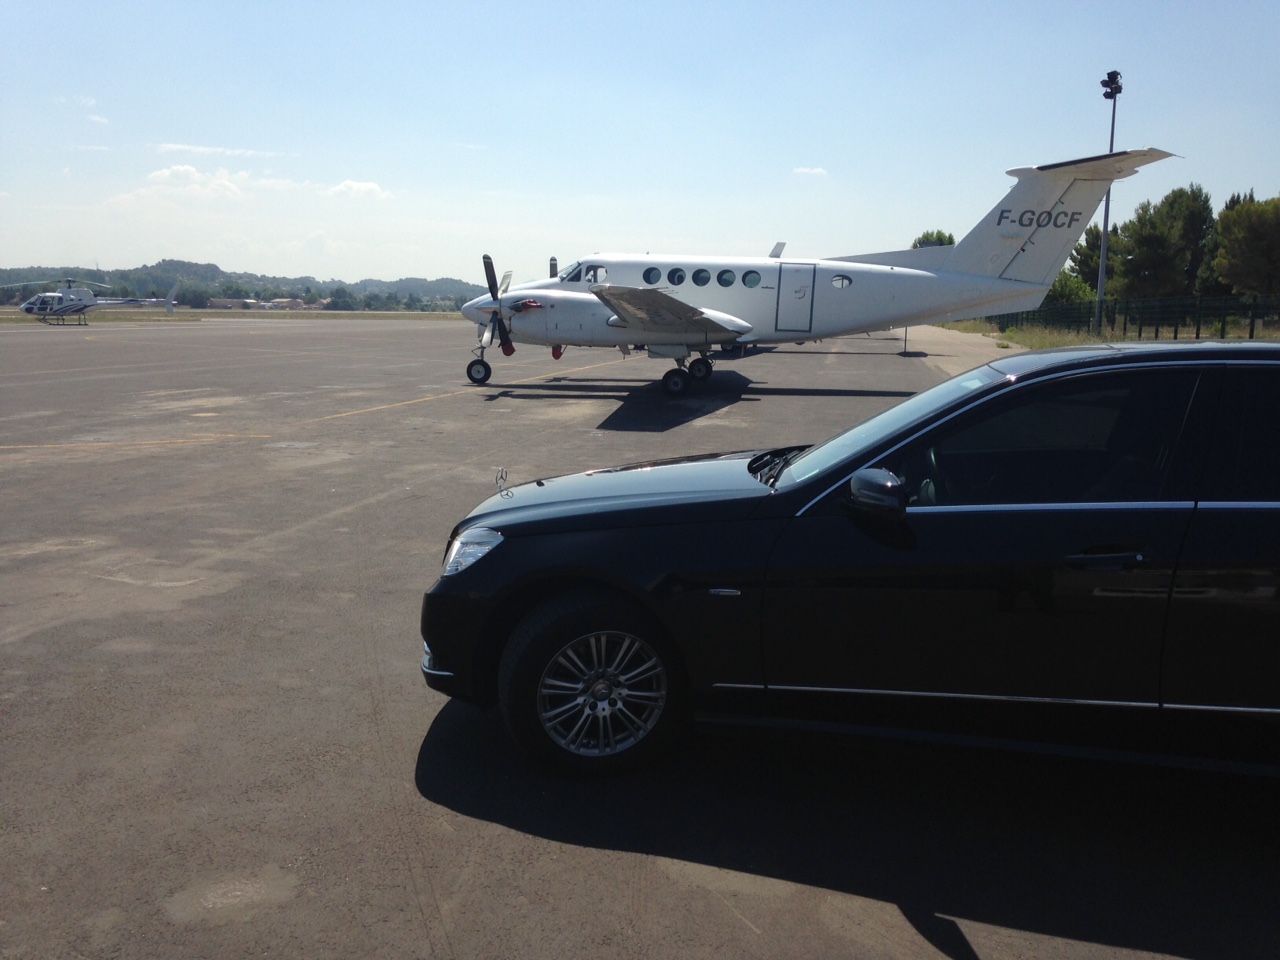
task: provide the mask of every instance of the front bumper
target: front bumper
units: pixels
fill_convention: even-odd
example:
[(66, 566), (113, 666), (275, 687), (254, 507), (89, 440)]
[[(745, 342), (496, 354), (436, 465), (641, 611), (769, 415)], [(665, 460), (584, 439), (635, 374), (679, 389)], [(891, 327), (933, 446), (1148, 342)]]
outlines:
[(481, 603), (462, 597), (427, 592), (424, 596), (421, 617), (420, 631), (423, 642), (422, 674), (428, 687), (451, 697), (476, 702), (486, 702), (485, 688), (479, 681), (482, 671), (480, 664), (484, 618)]

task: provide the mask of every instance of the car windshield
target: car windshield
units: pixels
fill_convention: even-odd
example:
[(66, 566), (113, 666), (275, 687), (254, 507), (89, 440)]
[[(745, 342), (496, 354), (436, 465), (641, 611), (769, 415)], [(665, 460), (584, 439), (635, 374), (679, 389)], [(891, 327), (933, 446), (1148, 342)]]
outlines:
[(1008, 378), (988, 365), (973, 370), (921, 392), (796, 456), (779, 475), (776, 486), (781, 488), (800, 483), (863, 451), (870, 450), (884, 440), (989, 385)]

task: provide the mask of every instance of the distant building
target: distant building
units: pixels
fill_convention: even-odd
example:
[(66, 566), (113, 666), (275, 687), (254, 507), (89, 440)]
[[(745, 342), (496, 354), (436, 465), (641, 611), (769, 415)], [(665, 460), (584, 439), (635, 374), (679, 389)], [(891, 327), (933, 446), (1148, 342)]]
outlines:
[(258, 301), (253, 299), (227, 298), (211, 298), (208, 303), (209, 308), (216, 309), (253, 309), (259, 306)]
[(274, 309), (281, 309), (292, 310), (303, 309), (304, 305), (302, 300), (295, 298), (277, 298), (270, 301), (269, 306)]

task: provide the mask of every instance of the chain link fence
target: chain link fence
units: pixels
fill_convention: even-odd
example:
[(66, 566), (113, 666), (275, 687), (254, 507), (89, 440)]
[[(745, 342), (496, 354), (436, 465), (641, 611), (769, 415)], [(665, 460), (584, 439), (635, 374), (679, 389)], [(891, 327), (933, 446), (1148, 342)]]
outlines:
[[(1280, 295), (1250, 297), (1185, 297), (1104, 301), (1103, 334), (1107, 339), (1135, 340), (1150, 339), (1239, 339), (1274, 338), (1280, 335)], [(1065, 330), (1084, 335), (1089, 333), (1096, 308), (1095, 302), (1046, 305), (1037, 310), (995, 316), (988, 318), (1003, 332), (1011, 328), (1041, 327)]]

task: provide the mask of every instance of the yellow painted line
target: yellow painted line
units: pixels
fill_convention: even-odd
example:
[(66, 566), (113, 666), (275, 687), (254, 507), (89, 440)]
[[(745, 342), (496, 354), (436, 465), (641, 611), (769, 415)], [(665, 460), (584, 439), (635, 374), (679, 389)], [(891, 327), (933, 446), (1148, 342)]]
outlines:
[(108, 447), (128, 447), (195, 444), (216, 442), (231, 439), (270, 439), (272, 435), (247, 435), (227, 434), (207, 437), (167, 440), (109, 441), (84, 441), (65, 443), (14, 445), (0, 445), (0, 450), (93, 448)]
[[(419, 404), (425, 402), (459, 396), (490, 386), (486, 384), (473, 386), (448, 393), (435, 395), (368, 408), (330, 415), (299, 422), (322, 422), (352, 416)], [(623, 362), (629, 358), (620, 356), (620, 358), (595, 364), (572, 368), (551, 374), (545, 374), (508, 382), (499, 386), (516, 385), (561, 377), (567, 375)]]

